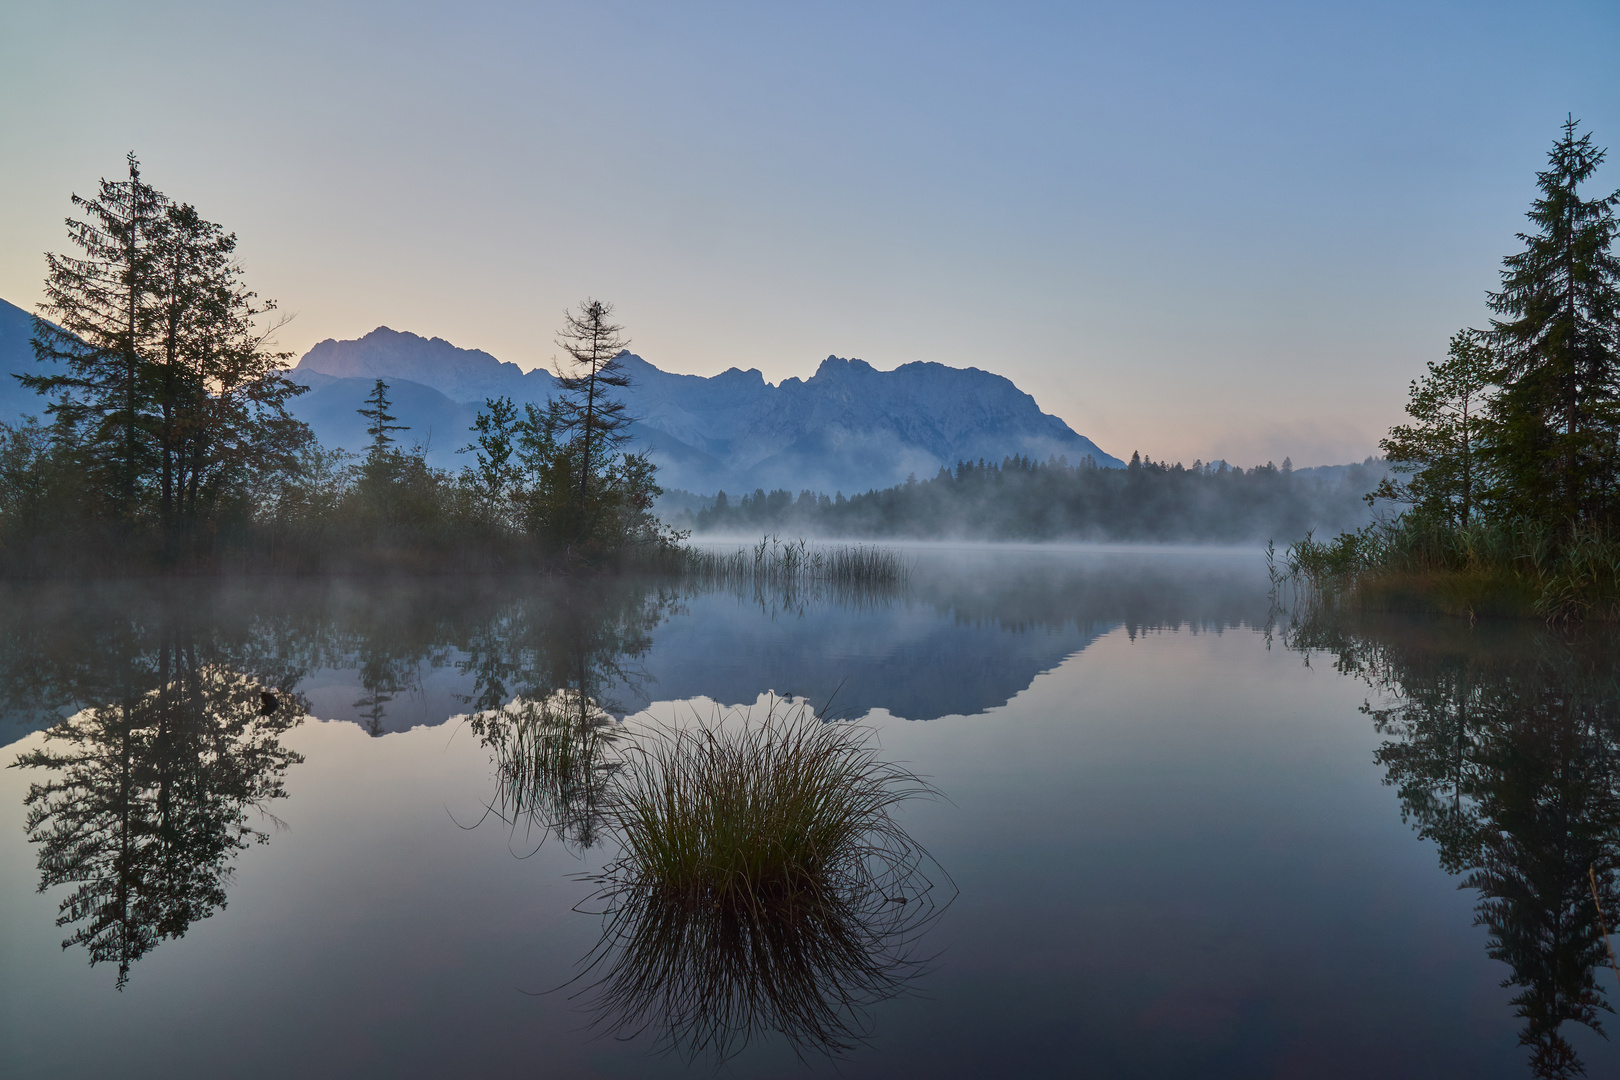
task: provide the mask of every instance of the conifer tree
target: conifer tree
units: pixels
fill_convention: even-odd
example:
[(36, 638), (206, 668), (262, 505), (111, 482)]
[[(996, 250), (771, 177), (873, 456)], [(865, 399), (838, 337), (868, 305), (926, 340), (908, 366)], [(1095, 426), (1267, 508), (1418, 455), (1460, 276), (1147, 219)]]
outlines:
[(70, 239), (80, 255), (47, 254), (46, 297), (36, 318), (33, 345), (37, 361), (61, 366), (55, 373), (19, 376), (24, 385), (52, 398), (45, 412), (55, 417), (62, 440), (82, 446), (85, 465), (116, 516), (127, 520), (136, 516), (141, 483), (153, 455), (149, 432), (151, 411), (147, 365), (158, 320), (158, 249), (167, 229), (168, 199), (141, 178), (138, 160), (132, 152), (127, 157), (127, 180), (102, 180), (95, 198), (72, 195), (72, 204), (84, 217), (67, 219)]
[(102, 181), (96, 198), (72, 197), (84, 218), (68, 220), (71, 241), (81, 255), (47, 254), (46, 299), (35, 322), (34, 353), (50, 370), (20, 377), (24, 384), (49, 398), (46, 413), (54, 416), (53, 443), (84, 475), (93, 505), (76, 508), (82, 518), (107, 510), (124, 522), (156, 519), (170, 539), (228, 501), (247, 508), (251, 480), (291, 467), (296, 450), (311, 438), (307, 428), (286, 414), (285, 403), (303, 390), (281, 373), (288, 355), (266, 348), (275, 324), (261, 330), (257, 320), (275, 307), (246, 289), (235, 256), (236, 238), (186, 204), (176, 204), (143, 180), (134, 154), (130, 154), (127, 180)]
[(588, 298), (574, 311), (565, 312), (565, 324), (556, 341), (570, 359), (566, 364), (559, 360), (555, 365), (559, 388), (559, 433), (576, 461), (578, 493), (582, 506), (590, 501), (592, 484), (598, 482), (613, 453), (626, 441), (630, 421), (624, 401), (614, 392), (626, 389), (630, 381), (620, 359), (629, 343), (622, 335), (623, 326), (611, 322), (612, 304)]
[(1525, 250), (1504, 260), (1501, 291), (1490, 295), (1490, 307), (1502, 318), (1493, 320), (1491, 338), (1502, 360), (1502, 391), (1493, 410), (1491, 458), (1501, 480), (1506, 510), (1547, 520), (1591, 522), (1613, 516), (1620, 381), (1620, 264), (1612, 250), (1620, 192), (1587, 200), (1579, 190), (1602, 162), (1606, 152), (1594, 147), (1590, 134), (1576, 136), (1577, 123), (1571, 116), (1549, 155), (1549, 167), (1537, 176), (1541, 193), (1527, 213), (1535, 231), (1519, 235)]
[(398, 418), (388, 412), (391, 403), (388, 394), (388, 385), (385, 380), (378, 378), (373, 389), (366, 399), (369, 408), (357, 409), (357, 413), (368, 421), (366, 432), (371, 441), (366, 462), (368, 468), (377, 465), (385, 459), (394, 440), (390, 432), (410, 430), (408, 425), (397, 425), (392, 422)]
[(281, 323), (260, 327), (257, 320), (276, 309), (273, 301), (261, 301), (241, 283), (242, 270), (235, 260), (236, 238), (186, 204), (168, 205), (166, 226), (157, 243), (158, 319), (153, 366), (156, 446), (160, 457), (159, 507), (165, 525), (193, 525), (250, 473), (273, 468), (291, 469), (296, 450), (311, 437), (305, 426), (286, 415), (285, 402), (308, 389), (288, 381), (282, 370), (291, 354), (267, 349), (267, 341)]

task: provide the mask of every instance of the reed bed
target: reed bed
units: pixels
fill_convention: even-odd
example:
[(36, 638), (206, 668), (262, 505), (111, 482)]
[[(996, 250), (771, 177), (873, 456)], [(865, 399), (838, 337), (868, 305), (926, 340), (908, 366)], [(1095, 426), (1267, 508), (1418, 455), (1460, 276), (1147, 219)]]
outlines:
[(926, 960), (916, 954), (917, 939), (942, 908), (933, 901), (932, 860), (892, 817), (899, 803), (933, 791), (921, 778), (878, 757), (869, 730), (825, 723), (807, 708), (773, 700), (762, 722), (750, 722), (746, 714), (700, 727), (660, 731), (628, 747), (616, 780), (610, 826), (622, 846), (620, 858), (597, 877), (605, 931), (581, 978), (596, 977), (581, 993), (605, 1025), (623, 1037), (657, 1026), (666, 1050), (724, 1060), (759, 1031), (780, 1031), (796, 1049), (836, 1053), (865, 1039), (869, 1006), (902, 992)]
[(813, 544), (803, 538), (783, 542), (775, 536), (765, 536), (754, 546), (726, 553), (689, 547), (685, 549), (683, 573), (686, 579), (698, 585), (798, 591), (819, 587), (879, 589), (903, 586), (909, 578), (910, 568), (905, 558), (894, 549), (875, 545)]

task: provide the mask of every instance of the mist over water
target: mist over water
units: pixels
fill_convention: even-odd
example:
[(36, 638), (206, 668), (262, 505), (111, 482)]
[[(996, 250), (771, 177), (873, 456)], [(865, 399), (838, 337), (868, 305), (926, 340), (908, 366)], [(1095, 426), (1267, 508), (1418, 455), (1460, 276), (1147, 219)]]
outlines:
[[(0, 844), (0, 1056), (11, 1075), (530, 1075), (711, 1076), (713, 1061), (658, 1054), (658, 1023), (625, 1042), (592, 1038), (587, 1004), (561, 991), (601, 941), (586, 880), (618, 857), (595, 802), (617, 749), (652, 729), (742, 708), (759, 717), (774, 694), (871, 727), (883, 756), (927, 778), (943, 797), (905, 803), (896, 821), (950, 881), (916, 946), (929, 961), (859, 1007), (859, 1037), (836, 1064), (845, 1075), (1448, 1076), (1604, 1075), (1620, 1061), (1598, 1033), (1613, 995), (1585, 875), (1614, 910), (1616, 693), (1607, 638), (1568, 639), (1539, 628), (1311, 620), (1277, 609), (1256, 549), (930, 544), (904, 546), (905, 584), (862, 591), (689, 587), (629, 578), (125, 582), (8, 586), (0, 596), (0, 761)], [(726, 1068), (743, 1077), (827, 1071), (824, 1059), (772, 1032), (782, 1006), (743, 998), (729, 1017), (763, 1017)], [(805, 967), (793, 993), (837, 994), (841, 978), (888, 979), (866, 961)]]

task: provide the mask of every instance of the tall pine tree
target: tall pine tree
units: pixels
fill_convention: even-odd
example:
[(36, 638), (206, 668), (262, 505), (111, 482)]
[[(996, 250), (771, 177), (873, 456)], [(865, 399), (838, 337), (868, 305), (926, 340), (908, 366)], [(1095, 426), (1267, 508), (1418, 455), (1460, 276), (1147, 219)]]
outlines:
[(1502, 362), (1502, 389), (1494, 403), (1489, 441), (1491, 464), (1499, 484), (1495, 497), (1503, 510), (1547, 521), (1582, 523), (1612, 522), (1616, 516), (1616, 437), (1620, 422), (1616, 406), (1620, 396), (1620, 262), (1612, 251), (1620, 193), (1587, 199), (1579, 191), (1603, 161), (1606, 152), (1593, 146), (1590, 134), (1576, 136), (1577, 122), (1570, 118), (1549, 155), (1549, 167), (1536, 177), (1541, 193), (1527, 214), (1535, 230), (1518, 235), (1526, 248), (1504, 260), (1500, 291), (1489, 295), (1490, 308), (1501, 318), (1493, 319), (1490, 335)]
[(141, 178), (138, 160), (132, 152), (127, 158), (127, 179), (102, 181), (94, 199), (72, 195), (72, 204), (84, 217), (66, 219), (71, 241), (79, 255), (47, 254), (45, 300), (36, 319), (33, 344), (37, 360), (58, 366), (52, 374), (21, 376), (23, 384), (52, 398), (46, 412), (55, 416), (61, 441), (79, 448), (95, 489), (108, 500), (113, 514), (127, 520), (138, 516), (140, 492), (154, 455), (149, 432), (151, 411), (149, 365), (159, 317), (158, 249), (167, 227), (168, 199)]

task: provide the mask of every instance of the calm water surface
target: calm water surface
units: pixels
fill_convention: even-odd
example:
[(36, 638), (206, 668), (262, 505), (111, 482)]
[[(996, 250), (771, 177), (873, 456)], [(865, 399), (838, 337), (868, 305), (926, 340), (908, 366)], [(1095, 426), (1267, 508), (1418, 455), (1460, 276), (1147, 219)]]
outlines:
[[(593, 763), (518, 737), (525, 702), (578, 706), (582, 730), (618, 738), (786, 695), (875, 730), (884, 756), (928, 777), (942, 797), (905, 803), (898, 817), (938, 867), (927, 920), (913, 920), (894, 992), (856, 994), (846, 1018), (867, 1037), (835, 1057), (773, 1034), (770, 1003), (740, 1003), (760, 1031), (732, 1041), (726, 1075), (1236, 1077), (1615, 1075), (1620, 1055), (1602, 1036), (1617, 985), (1597, 922), (1592, 887), (1615, 929), (1620, 708), (1611, 635), (1397, 620), (1303, 619), (1274, 611), (1260, 554), (933, 548), (915, 551), (911, 584), (896, 594), (697, 593), (626, 581), (571, 588), (534, 581), (60, 586), (0, 592), (1, 761), (0, 846), (0, 1072), (7, 1076), (713, 1076), (717, 1062), (658, 1016), (625, 1032), (578, 977), (604, 931), (587, 878), (616, 856), (599, 816)], [(802, 990), (837, 996), (837, 970)]]

